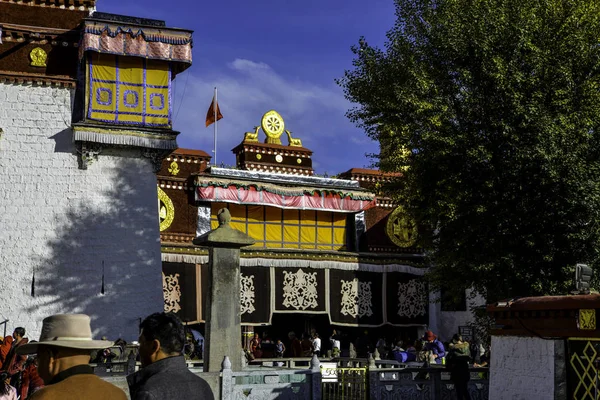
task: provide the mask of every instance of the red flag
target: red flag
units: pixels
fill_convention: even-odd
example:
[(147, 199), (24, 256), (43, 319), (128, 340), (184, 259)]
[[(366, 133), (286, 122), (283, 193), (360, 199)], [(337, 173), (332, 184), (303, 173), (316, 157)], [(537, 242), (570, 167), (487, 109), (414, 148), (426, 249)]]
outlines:
[[(207, 112), (206, 121), (206, 127), (207, 127), (219, 120), (223, 118), (223, 115), (221, 114), (218, 102), (215, 101), (215, 97), (214, 95), (210, 106)], [(216, 121), (215, 118), (215, 108), (216, 110)]]

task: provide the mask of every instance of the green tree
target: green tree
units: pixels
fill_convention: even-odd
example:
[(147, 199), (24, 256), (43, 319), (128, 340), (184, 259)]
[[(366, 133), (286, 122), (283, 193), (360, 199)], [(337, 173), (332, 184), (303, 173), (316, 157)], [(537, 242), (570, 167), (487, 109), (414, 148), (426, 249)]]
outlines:
[(430, 275), (433, 286), (461, 290), (472, 286), (491, 300), (509, 296), (565, 294), (572, 290), (573, 267), (577, 261), (597, 265), (600, 233), (600, 2), (589, 0), (396, 0), (396, 23), (388, 33), (385, 49), (369, 46), (362, 38), (354, 50), (353, 67), (338, 81), (349, 100), (357, 104), (347, 116), (381, 144), (378, 165), (382, 170), (404, 174), (386, 189), (419, 222), (421, 243), (434, 266)]

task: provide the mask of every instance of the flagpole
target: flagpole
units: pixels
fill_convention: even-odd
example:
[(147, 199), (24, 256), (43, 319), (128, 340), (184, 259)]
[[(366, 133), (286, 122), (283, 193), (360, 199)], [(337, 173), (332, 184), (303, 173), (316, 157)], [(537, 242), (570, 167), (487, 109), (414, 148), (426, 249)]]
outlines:
[(217, 94), (217, 87), (215, 87), (214, 90), (214, 102), (213, 107), (214, 121), (214, 165), (217, 166), (217, 125), (218, 121), (217, 116), (217, 109), (218, 105)]

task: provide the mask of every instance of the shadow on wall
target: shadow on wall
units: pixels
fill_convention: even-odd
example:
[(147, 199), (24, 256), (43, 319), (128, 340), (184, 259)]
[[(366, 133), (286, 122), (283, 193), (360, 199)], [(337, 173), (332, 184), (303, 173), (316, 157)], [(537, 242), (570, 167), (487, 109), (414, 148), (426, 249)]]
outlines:
[(159, 232), (158, 227), (156, 181), (148, 160), (119, 157), (106, 157), (105, 153), (82, 174), (74, 174), (81, 182), (69, 183), (69, 191), (65, 193), (63, 206), (56, 209), (50, 218), (54, 218), (55, 235), (45, 243), (48, 248), (45, 256), (37, 262), (31, 281), (31, 295), (35, 300), (27, 312), (33, 312), (41, 307), (51, 313), (84, 313), (91, 316), (95, 337), (106, 335), (110, 340), (122, 337), (128, 340), (137, 339), (139, 320), (150, 313), (162, 310), (162, 287)]

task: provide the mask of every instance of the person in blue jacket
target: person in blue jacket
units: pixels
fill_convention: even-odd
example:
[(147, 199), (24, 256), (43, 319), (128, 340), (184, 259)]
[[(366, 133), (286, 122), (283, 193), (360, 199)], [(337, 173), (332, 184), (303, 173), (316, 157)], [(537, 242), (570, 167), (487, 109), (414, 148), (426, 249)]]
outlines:
[(437, 364), (442, 364), (442, 359), (446, 356), (446, 352), (443, 343), (437, 339), (437, 336), (431, 331), (427, 331), (424, 337), (425, 343), (423, 349), (431, 352)]

